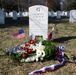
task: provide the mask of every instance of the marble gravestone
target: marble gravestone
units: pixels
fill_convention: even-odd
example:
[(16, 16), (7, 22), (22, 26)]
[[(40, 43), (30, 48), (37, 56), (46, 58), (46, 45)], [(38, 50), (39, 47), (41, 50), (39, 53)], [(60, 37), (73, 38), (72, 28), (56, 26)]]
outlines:
[(17, 12), (15, 11), (13, 11), (13, 20), (17, 20)]
[(61, 16), (65, 16), (65, 11), (61, 11)]
[(48, 16), (50, 17), (51, 16), (51, 12), (49, 10), (48, 12)]
[(19, 17), (23, 17), (22, 11), (19, 12)]
[(23, 17), (26, 17), (30, 14), (27, 12), (23, 12), (22, 15), (23, 13)]
[(5, 24), (5, 22), (4, 11), (2, 10), (0, 10), (0, 24)]
[(70, 15), (70, 11), (66, 11), (65, 14), (66, 17), (69, 17)]
[(26, 12), (25, 12), (22, 13), (24, 18), (26, 16)]
[(51, 17), (54, 17), (54, 11), (51, 11)]
[(8, 13), (6, 12), (4, 12), (4, 17), (8, 17)]
[(55, 18), (60, 19), (61, 19), (61, 11), (57, 11), (57, 17)]
[(35, 39), (36, 36), (42, 36), (44, 40), (47, 39), (48, 33), (48, 8), (46, 6), (40, 5), (37, 5), (29, 7), (29, 33), (30, 39)]
[(9, 12), (9, 16), (12, 17), (13, 17), (13, 12)]
[(76, 10), (71, 10), (70, 13), (69, 22), (73, 23), (76, 22)]
[(70, 11), (67, 11), (67, 17), (71, 16), (70, 15)]

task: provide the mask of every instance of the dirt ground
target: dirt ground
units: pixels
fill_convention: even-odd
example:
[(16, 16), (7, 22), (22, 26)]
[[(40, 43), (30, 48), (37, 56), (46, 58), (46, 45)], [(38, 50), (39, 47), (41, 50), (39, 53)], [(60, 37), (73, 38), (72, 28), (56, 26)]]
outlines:
[[(28, 34), (29, 36), (29, 23), (28, 18), (22, 18), (21, 20), (19, 17), (17, 21), (14, 21), (10, 18), (6, 18), (5, 21), (6, 24), (2, 25), (0, 25), (0, 75), (29, 75), (27, 74), (34, 70), (40, 69), (40, 68), (54, 64), (60, 63), (56, 60), (48, 60), (44, 62), (40, 62), (24, 63), (20, 63), (16, 61), (14, 61), (8, 56), (7, 56), (5, 52), (7, 52), (5, 51), (14, 47), (22, 44), (29, 41), (28, 37), (29, 38)], [(48, 34), (51, 30), (53, 26), (55, 29), (53, 36), (53, 41), (56, 46), (60, 46), (64, 45), (65, 46), (64, 51), (65, 51), (71, 54), (72, 55), (76, 55), (76, 23), (69, 23), (69, 19), (65, 17), (60, 20), (56, 20), (55, 18), (49, 18), (48, 25)], [(48, 72), (44, 74), (38, 74), (41, 75), (76, 75), (76, 64), (70, 63), (66, 63), (65, 66), (64, 66), (57, 70), (53, 72)], [(26, 38), (18, 39), (20, 40), (15, 40), (12, 35), (12, 32), (20, 29), (24, 29), (24, 30), (26, 34)]]

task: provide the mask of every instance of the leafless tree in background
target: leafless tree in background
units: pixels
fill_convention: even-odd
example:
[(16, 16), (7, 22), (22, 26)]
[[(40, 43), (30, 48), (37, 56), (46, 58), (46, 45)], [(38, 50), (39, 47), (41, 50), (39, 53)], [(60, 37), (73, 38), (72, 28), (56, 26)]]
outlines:
[(0, 3), (4, 6), (2, 7), (9, 10), (10, 8), (12, 10), (16, 8), (16, 10), (20, 11), (24, 11), (28, 10), (29, 6), (36, 5), (43, 5), (48, 6), (49, 10), (54, 8), (58, 6), (59, 4), (58, 5), (59, 0), (0, 0), (2, 3)]
[[(48, 7), (50, 11), (52, 10), (56, 11), (57, 10), (61, 10), (61, 8), (60, 3), (61, 0), (0, 0), (0, 8), (5, 10), (6, 11), (10, 11), (14, 10), (19, 11), (28, 11), (29, 6), (36, 5), (44, 5)], [(63, 9), (62, 10), (68, 10), (68, 8), (72, 8), (71, 7), (71, 4), (74, 4), (76, 1), (76, 0), (65, 0), (64, 4), (63, 5)], [(75, 4), (75, 6), (76, 6), (76, 5)], [(70, 6), (70, 7), (69, 7), (69, 6)]]
[(36, 5), (47, 5), (47, 0), (29, 0), (29, 6)]

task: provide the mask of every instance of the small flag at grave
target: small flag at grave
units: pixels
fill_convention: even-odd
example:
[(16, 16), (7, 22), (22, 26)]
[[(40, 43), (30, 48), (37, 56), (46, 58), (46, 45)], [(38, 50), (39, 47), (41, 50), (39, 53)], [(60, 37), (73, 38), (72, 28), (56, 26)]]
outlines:
[(48, 35), (48, 40), (51, 40), (52, 39), (52, 35), (54, 31), (54, 27), (53, 26), (52, 30)]
[(24, 38), (25, 36), (24, 30), (22, 29), (20, 30), (19, 30), (15, 32), (13, 32), (13, 36), (15, 39)]

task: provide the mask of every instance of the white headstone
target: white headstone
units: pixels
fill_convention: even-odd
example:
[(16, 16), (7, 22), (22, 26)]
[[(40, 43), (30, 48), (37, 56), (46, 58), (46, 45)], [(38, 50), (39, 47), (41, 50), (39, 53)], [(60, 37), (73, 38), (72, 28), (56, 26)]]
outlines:
[(57, 12), (54, 12), (54, 16), (57, 16)]
[(64, 16), (65, 15), (65, 11), (62, 11), (61, 14), (61, 16)]
[(51, 11), (51, 17), (54, 17), (54, 11)]
[(7, 15), (7, 12), (4, 12), (4, 17), (8, 16)]
[(19, 11), (18, 15), (19, 17), (23, 17), (22, 11)]
[(67, 17), (70, 17), (70, 11), (67, 11)]
[(61, 19), (61, 11), (57, 11), (57, 19)]
[(26, 15), (26, 13), (25, 12), (22, 13), (23, 15), (24, 18)]
[(4, 12), (4, 17), (7, 17), (8, 15), (8, 13), (6, 12)]
[(51, 16), (51, 12), (49, 10), (48, 15), (49, 16)]
[(23, 17), (26, 17), (30, 14), (27, 12), (23, 12), (22, 15), (23, 13)]
[(13, 11), (13, 20), (17, 20), (17, 12), (15, 11)]
[(67, 16), (67, 12), (65, 10), (65, 16)]
[(0, 10), (0, 24), (5, 24), (5, 22), (4, 11)]
[(69, 22), (73, 22), (71, 23), (76, 22), (76, 10), (71, 10), (70, 13)]
[(66, 17), (70, 17), (70, 11), (66, 11), (65, 14)]
[(9, 12), (9, 16), (12, 17), (13, 17), (13, 12)]
[(32, 39), (35, 39), (35, 36), (41, 36), (44, 38), (42, 39), (47, 39), (48, 33), (48, 8), (45, 6), (40, 5), (37, 5), (29, 7), (29, 36), (31, 37), (32, 35)]

